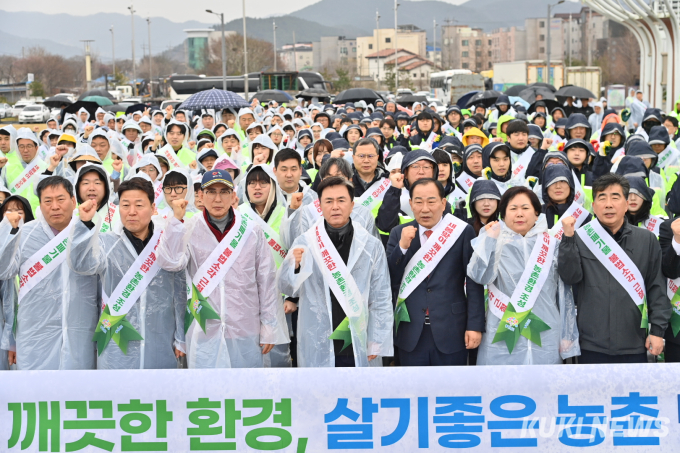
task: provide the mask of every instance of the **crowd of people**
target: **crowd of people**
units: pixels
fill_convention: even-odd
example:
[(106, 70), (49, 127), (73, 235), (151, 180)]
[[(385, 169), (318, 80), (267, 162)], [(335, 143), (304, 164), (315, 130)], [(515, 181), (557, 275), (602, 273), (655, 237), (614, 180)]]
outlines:
[(193, 111), (149, 109), (126, 115), (97, 110), (92, 119), (86, 110), (49, 120), (42, 131), (6, 126), (0, 129), (0, 370), (401, 366), (680, 362), (680, 212), (678, 103), (672, 112), (647, 107), (638, 91), (621, 113), (607, 107), (604, 97), (593, 110), (588, 99), (570, 99), (559, 107), (539, 99), (528, 108), (505, 97), (464, 110), (453, 104), (440, 117), (434, 105), (415, 103), (407, 108), (390, 101), (319, 104), (299, 99), (295, 107), (254, 100), (250, 108)]

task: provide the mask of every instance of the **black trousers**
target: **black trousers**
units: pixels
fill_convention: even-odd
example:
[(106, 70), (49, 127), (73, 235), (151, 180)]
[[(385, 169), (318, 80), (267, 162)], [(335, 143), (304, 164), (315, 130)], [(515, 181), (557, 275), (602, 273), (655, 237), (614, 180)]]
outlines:
[(458, 352), (450, 354), (443, 353), (437, 349), (433, 336), (430, 325), (424, 325), (421, 335), (417, 344), (413, 351), (409, 352), (399, 349), (398, 352), (401, 366), (463, 366), (467, 364), (468, 350), (464, 349)]
[(665, 346), (665, 350), (664, 354), (665, 362), (670, 363), (676, 363), (680, 362), (680, 345), (675, 344), (670, 342), (666, 339)]
[(355, 363), (354, 356), (352, 355), (336, 355), (335, 358), (335, 367), (355, 367)]
[(647, 363), (647, 352), (637, 354), (617, 355), (610, 355), (598, 352), (590, 351), (581, 349), (581, 354), (578, 358), (578, 364), (605, 364), (628, 363)]

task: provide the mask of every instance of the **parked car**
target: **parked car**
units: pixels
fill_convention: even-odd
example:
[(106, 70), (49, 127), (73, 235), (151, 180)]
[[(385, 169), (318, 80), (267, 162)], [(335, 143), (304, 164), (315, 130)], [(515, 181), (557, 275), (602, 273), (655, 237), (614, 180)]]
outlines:
[(171, 100), (166, 100), (161, 103), (160, 110), (165, 113), (165, 109), (166, 109), (168, 105), (172, 105), (174, 111), (177, 107), (183, 101)]
[(42, 123), (47, 121), (51, 116), (49, 108), (43, 105), (33, 104), (35, 105), (29, 105), (24, 108), (19, 115), (19, 123)]
[(3, 103), (1, 104), (0, 105), (0, 119), (5, 118), (12, 116), (12, 108), (9, 104)]
[(16, 102), (12, 110), (12, 115), (10, 116), (17, 117), (18, 117), (21, 112), (26, 106), (30, 105), (34, 105), (36, 103), (33, 101), (21, 100), (17, 102)]

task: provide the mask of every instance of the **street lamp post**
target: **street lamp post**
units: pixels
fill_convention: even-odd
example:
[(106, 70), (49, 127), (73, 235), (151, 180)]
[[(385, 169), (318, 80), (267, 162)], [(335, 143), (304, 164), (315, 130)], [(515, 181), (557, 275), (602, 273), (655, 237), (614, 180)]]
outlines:
[(277, 27), (274, 19), (273, 24), (273, 38), (274, 58), (274, 72), (277, 72), (277, 50), (276, 37), (276, 33)]
[(132, 55), (133, 77), (133, 96), (137, 96), (136, 72), (135, 49), (135, 44), (134, 21), (134, 13), (136, 12), (133, 7), (133, 5), (128, 7), (131, 13), (132, 35), (131, 34), (132, 40)]
[(148, 38), (149, 60), (149, 94), (152, 99), (153, 97), (153, 90), (152, 67), (152, 63), (151, 40), (151, 30), (150, 26), (151, 22), (150, 17), (146, 19), (148, 27)]
[(398, 69), (397, 58), (397, 49), (398, 29), (397, 10), (399, 5), (397, 1), (398, 0), (394, 0), (394, 10), (395, 28), (394, 51), (394, 61), (395, 83), (395, 97), (397, 94), (399, 83)]
[(377, 40), (376, 47), (376, 51), (378, 54), (378, 58), (376, 58), (377, 70), (377, 74), (378, 90), (380, 86), (380, 57), (379, 50), (380, 52), (379, 46), (380, 42), (379, 31), (379, 23), (380, 17), (379, 12), (380, 11), (376, 10), (376, 42)]
[(114, 80), (115, 80), (116, 73), (115, 64), (115, 42), (114, 27), (113, 24), (110, 28), (110, 30), (112, 38), (112, 63), (113, 67), (112, 69)]
[(223, 90), (227, 90), (226, 75), (226, 45), (224, 25), (224, 17), (223, 13), (215, 13), (211, 10), (207, 8), (206, 12), (220, 16), (221, 30), (221, 44), (222, 62), (222, 66)]
[(246, 4), (245, 0), (242, 1), (243, 9), (243, 34), (244, 56), (244, 91), (246, 102), (249, 97), (249, 84), (248, 69), (247, 46), (247, 42), (246, 35), (247, 37), (246, 24), (246, 7), (245, 9)]
[(553, 7), (558, 5), (564, 3), (565, 0), (559, 0), (556, 4), (552, 5), (549, 4), (547, 8), (548, 8), (547, 22), (546, 24), (547, 28), (547, 32), (546, 63), (546, 67), (547, 71), (546, 76), (547, 83), (551, 83), (550, 74), (551, 66), (550, 62), (551, 50), (551, 11)]

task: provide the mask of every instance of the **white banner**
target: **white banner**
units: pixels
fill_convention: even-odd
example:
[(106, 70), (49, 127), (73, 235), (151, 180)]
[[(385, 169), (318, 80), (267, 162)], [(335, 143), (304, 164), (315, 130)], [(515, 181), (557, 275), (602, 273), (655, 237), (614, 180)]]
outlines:
[(421, 451), (447, 452), (456, 447), (475, 452), (501, 451), (572, 452), (677, 452), (680, 439), (677, 380), (680, 364), (631, 364), (627, 365), (539, 365), (483, 367), (421, 367), (273, 369), (113, 370), (73, 371), (3, 371), (0, 389), (0, 434), (3, 452), (71, 451), (89, 452), (230, 450), (240, 452), (278, 451), (289, 453), (311, 453), (360, 450), (393, 453), (411, 453)]

